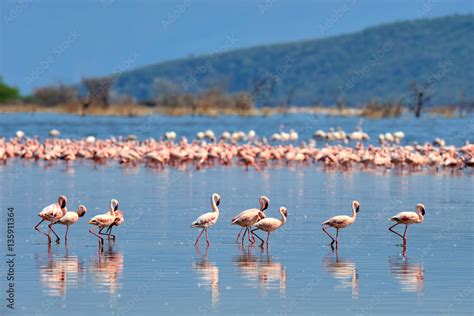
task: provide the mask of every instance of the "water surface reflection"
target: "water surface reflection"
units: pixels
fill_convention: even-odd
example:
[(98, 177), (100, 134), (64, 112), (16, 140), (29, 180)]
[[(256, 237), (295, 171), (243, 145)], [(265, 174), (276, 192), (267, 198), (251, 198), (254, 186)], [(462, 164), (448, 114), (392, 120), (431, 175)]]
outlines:
[(235, 257), (233, 261), (243, 278), (249, 281), (248, 284), (253, 287), (258, 286), (261, 290), (262, 297), (268, 293), (268, 290), (275, 289), (279, 289), (281, 295), (284, 296), (286, 289), (286, 282), (287, 278), (285, 266), (281, 263), (276, 261), (269, 255), (268, 251), (259, 248), (254, 250), (260, 252), (260, 256), (253, 255), (253, 247), (248, 245), (247, 249), (239, 246), (241, 253), (239, 256)]
[(108, 244), (107, 248), (101, 251), (99, 247), (97, 256), (90, 258), (89, 265), (89, 274), (96, 285), (96, 288), (99, 293), (108, 293), (112, 295), (117, 294), (117, 291), (122, 288), (121, 277), (123, 270), (124, 260), (123, 253), (114, 251), (112, 244)]
[(424, 271), (422, 263), (414, 262), (409, 258), (404, 255), (400, 257), (389, 257), (389, 265), (390, 271), (394, 278), (398, 280), (401, 285), (401, 290), (407, 292), (415, 292), (422, 295), (424, 288)]
[(193, 262), (192, 266), (193, 270), (198, 272), (200, 276), (200, 280), (202, 281), (204, 286), (210, 287), (211, 293), (211, 305), (213, 309), (216, 307), (219, 301), (219, 268), (213, 263), (208, 261), (208, 256), (209, 246), (207, 246), (204, 255), (201, 254), (198, 246), (196, 246), (196, 252), (198, 257), (197, 261)]
[(324, 269), (330, 276), (339, 281), (339, 284), (334, 287), (337, 288), (350, 288), (352, 292), (352, 299), (358, 299), (359, 295), (359, 279), (357, 269), (355, 262), (350, 261), (345, 259), (340, 259), (338, 255), (338, 251), (336, 247), (336, 250), (329, 253), (323, 259), (323, 265)]
[(40, 276), (40, 280), (44, 293), (49, 296), (65, 296), (68, 288), (77, 288), (80, 282), (84, 277), (84, 268), (77, 256), (68, 256), (68, 248), (65, 249), (65, 254), (61, 256), (51, 254), (51, 247), (49, 244), (48, 248), (47, 259), (38, 254), (35, 256), (36, 258), (38, 270)]

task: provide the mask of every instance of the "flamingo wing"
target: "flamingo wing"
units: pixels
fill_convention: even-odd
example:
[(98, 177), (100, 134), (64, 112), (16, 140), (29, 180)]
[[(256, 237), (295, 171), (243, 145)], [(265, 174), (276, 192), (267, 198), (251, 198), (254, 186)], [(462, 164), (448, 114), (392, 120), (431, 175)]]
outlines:
[(217, 216), (215, 212), (208, 212), (210, 213), (206, 213), (198, 217), (191, 225), (191, 227), (201, 227), (206, 226), (211, 224), (216, 220)]

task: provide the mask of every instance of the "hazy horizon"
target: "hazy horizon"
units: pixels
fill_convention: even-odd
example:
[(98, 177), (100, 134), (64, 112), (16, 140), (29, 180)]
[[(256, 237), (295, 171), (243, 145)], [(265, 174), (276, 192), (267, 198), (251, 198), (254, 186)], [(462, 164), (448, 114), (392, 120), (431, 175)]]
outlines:
[(242, 1), (225, 4), (212, 1), (168, 1), (159, 3), (141, 2), (139, 6), (127, 1), (111, 0), (75, 2), (71, 4), (49, 1), (40, 4), (28, 0), (2, 2), (0, 74), (6, 82), (18, 87), (24, 95), (38, 87), (53, 84), (78, 82), (81, 77), (106, 75), (118, 70), (128, 70), (172, 59), (211, 53), (223, 45), (230, 36), (234, 38), (233, 49), (311, 39), (321, 38), (356, 32), (369, 27), (398, 21), (473, 13), (472, 1), (392, 1), (382, 4), (375, 1), (321, 1), (317, 3), (301, 1), (297, 2), (269, 0), (256, 2)]

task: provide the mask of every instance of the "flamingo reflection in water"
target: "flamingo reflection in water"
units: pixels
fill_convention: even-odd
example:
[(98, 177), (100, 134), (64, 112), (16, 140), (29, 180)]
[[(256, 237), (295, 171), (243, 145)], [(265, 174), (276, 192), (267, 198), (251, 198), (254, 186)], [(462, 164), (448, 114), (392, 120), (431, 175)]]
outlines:
[(347, 260), (341, 259), (338, 256), (338, 251), (336, 246), (335, 256), (330, 253), (323, 258), (323, 264), (324, 270), (330, 274), (333, 278), (340, 281), (339, 285), (335, 287), (346, 288), (351, 288), (352, 292), (352, 299), (358, 299), (359, 295), (359, 279), (357, 269), (355, 263)]
[(124, 258), (123, 253), (114, 251), (112, 245), (108, 245), (107, 250), (103, 251), (99, 248), (97, 257), (92, 258), (89, 262), (89, 271), (92, 276), (92, 278), (97, 283), (98, 291), (101, 292), (107, 292), (112, 295), (117, 294), (118, 290), (122, 288), (122, 284), (120, 280), (123, 270)]
[(201, 258), (192, 264), (192, 268), (200, 274), (200, 278), (203, 286), (210, 287), (211, 293), (211, 305), (213, 310), (216, 307), (219, 301), (219, 268), (213, 263), (208, 261), (208, 254), (209, 246), (207, 245), (204, 256), (200, 253), (198, 245), (196, 249), (197, 256)]
[(51, 296), (66, 296), (68, 288), (78, 288), (80, 281), (84, 276), (84, 268), (77, 256), (69, 256), (67, 245), (64, 256), (54, 255), (51, 254), (51, 247), (49, 244), (48, 249), (48, 257), (46, 263), (42, 261), (40, 255), (36, 255), (36, 258), (38, 267), (38, 271), (40, 275), (40, 282), (46, 295)]
[(406, 247), (404, 247), (403, 256), (389, 258), (389, 263), (390, 271), (394, 278), (398, 280), (401, 285), (402, 291), (407, 292), (415, 292), (422, 295), (424, 288), (424, 272), (423, 265), (418, 262), (414, 262), (409, 258), (406, 257)]
[(261, 254), (267, 253), (266, 255), (258, 257), (252, 254), (252, 246), (248, 246), (246, 251), (245, 247), (241, 247), (242, 253), (234, 259), (234, 263), (244, 278), (250, 281), (250, 285), (253, 286), (256, 282), (265, 297), (269, 290), (278, 288), (280, 291), (280, 295), (284, 296), (286, 291), (286, 282), (287, 278), (285, 266), (282, 263), (274, 261), (267, 251), (261, 250)]

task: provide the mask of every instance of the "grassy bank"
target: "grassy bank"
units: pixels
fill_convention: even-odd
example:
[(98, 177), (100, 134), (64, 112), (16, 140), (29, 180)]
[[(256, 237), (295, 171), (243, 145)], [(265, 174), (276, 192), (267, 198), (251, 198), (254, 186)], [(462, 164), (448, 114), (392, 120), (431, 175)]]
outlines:
[[(182, 106), (171, 107), (159, 106), (150, 107), (138, 104), (118, 104), (105, 107), (92, 105), (86, 108), (79, 103), (72, 103), (63, 105), (51, 106), (32, 104), (5, 104), (0, 106), (0, 113), (58, 113), (78, 115), (107, 116), (126, 116), (130, 117), (151, 115), (155, 114), (173, 116), (198, 115), (205, 116), (233, 115), (244, 116), (268, 116), (278, 114), (292, 114), (305, 113), (315, 115), (340, 116), (360, 116), (372, 119), (378, 119), (390, 117), (398, 117), (410, 111), (399, 105), (394, 105), (388, 106), (376, 104), (368, 104), (367, 106), (358, 108), (346, 107), (341, 108), (325, 106), (300, 107), (296, 106), (288, 107), (269, 107), (242, 109), (222, 108), (212, 107), (194, 108)], [(456, 117), (468, 114), (460, 111), (456, 106), (438, 106), (426, 108), (425, 112), (433, 115), (447, 117)]]

